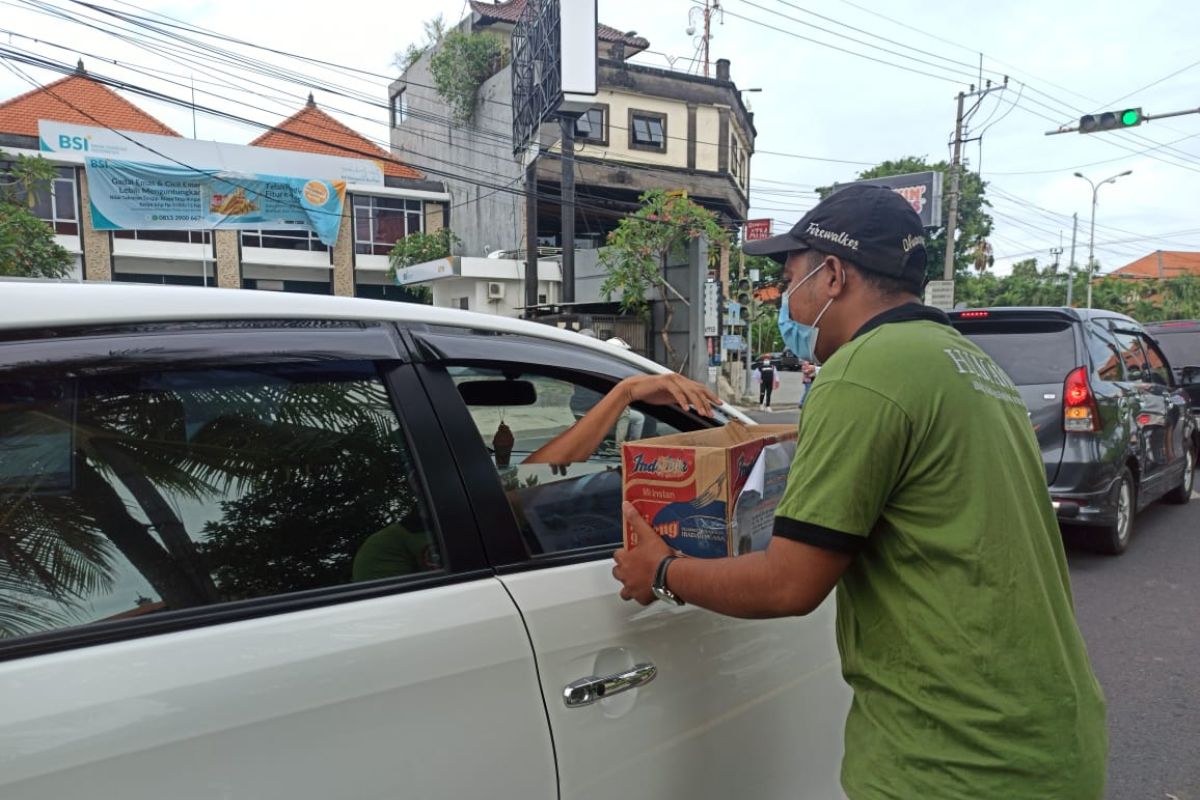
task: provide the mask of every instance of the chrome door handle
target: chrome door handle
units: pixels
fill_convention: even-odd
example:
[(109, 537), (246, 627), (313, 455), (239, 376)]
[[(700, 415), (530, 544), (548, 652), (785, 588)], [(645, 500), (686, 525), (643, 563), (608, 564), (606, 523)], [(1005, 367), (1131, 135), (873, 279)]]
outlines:
[(591, 676), (574, 681), (565, 686), (563, 692), (564, 703), (569, 709), (589, 705), (607, 697), (644, 685), (653, 680), (657, 674), (657, 667), (651, 663), (641, 663), (624, 672), (616, 673), (605, 677)]

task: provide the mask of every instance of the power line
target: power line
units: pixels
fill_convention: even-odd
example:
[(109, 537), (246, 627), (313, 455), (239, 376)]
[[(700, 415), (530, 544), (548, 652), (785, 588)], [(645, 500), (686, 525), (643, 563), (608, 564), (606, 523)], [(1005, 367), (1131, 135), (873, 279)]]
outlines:
[[(77, 5), (96, 10), (127, 22), (136, 19), (138, 25), (180, 41), (186, 45), (218, 57), (227, 64), (232, 60), (236, 63), (251, 67), (258, 73), (289, 82), (299, 83), (309, 89), (346, 97), (385, 110), (390, 110), (389, 106), (378, 101), (367, 99), (362, 95), (342, 87), (321, 82), (314, 77), (294, 72), (280, 73), (281, 67), (256, 60), (250, 60), (236, 53), (185, 39), (176, 34), (157, 31), (149, 24), (156, 21), (132, 15), (125, 15), (119, 12), (106, 10), (98, 6), (78, 0), (69, 0)], [(118, 33), (99, 26), (86, 18), (70, 19), (61, 9), (37, 0), (20, 0), (25, 4), (44, 14), (88, 27), (142, 47), (148, 44), (141, 39), (135, 40), (130, 39), (131, 34)], [(266, 52), (324, 66), (330, 66), (330, 62), (289, 53), (278, 49), (260, 46), (234, 37), (229, 37), (199, 26), (182, 23), (177, 27)], [(823, 162), (873, 166), (873, 162), (867, 162), (814, 156), (780, 151), (756, 150), (755, 154)], [(510, 132), (490, 130), (472, 127), (486, 137), (494, 137), (509, 140)], [(434, 122), (457, 125), (457, 121), (447, 117), (435, 115), (429, 119)], [(204, 71), (209, 63), (187, 60), (185, 65)], [(386, 76), (354, 68), (345, 69), (386, 80)], [(434, 87), (414, 81), (405, 79), (405, 85), (429, 89)], [(615, 124), (610, 120), (608, 126), (612, 130), (629, 131), (628, 127)], [(221, 71), (230, 80), (245, 80), (243, 76)], [(719, 147), (720, 142), (696, 141), (697, 144)], [(689, 141), (685, 136), (668, 136), (669, 139), (684, 142)], [(485, 102), (509, 108), (507, 104), (485, 98)], [(170, 46), (155, 40), (153, 44), (156, 49)], [(343, 110), (343, 112), (373, 122), (378, 121)], [(159, 52), (163, 57), (178, 61), (179, 55), (172, 56)], [(492, 118), (494, 122), (505, 126), (507, 121)], [(253, 85), (268, 88), (264, 84), (249, 81)], [(132, 3), (122, 3), (135, 8), (140, 8)]]

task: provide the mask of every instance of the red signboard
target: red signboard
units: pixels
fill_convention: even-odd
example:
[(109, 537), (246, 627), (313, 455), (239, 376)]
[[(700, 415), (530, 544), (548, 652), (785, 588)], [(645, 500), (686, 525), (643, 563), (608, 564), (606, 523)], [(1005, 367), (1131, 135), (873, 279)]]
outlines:
[(748, 242), (752, 241), (768, 239), (771, 235), (771, 219), (759, 219), (745, 221), (744, 241)]

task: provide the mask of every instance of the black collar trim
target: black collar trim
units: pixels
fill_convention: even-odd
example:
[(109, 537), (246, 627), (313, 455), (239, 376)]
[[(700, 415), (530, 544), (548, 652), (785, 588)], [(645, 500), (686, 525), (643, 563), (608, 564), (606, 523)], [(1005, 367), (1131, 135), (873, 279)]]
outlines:
[(879, 314), (864, 324), (853, 336), (852, 340), (864, 335), (883, 325), (891, 323), (924, 320), (946, 325), (950, 324), (949, 319), (945, 313), (937, 308), (919, 303), (911, 302), (894, 307)]

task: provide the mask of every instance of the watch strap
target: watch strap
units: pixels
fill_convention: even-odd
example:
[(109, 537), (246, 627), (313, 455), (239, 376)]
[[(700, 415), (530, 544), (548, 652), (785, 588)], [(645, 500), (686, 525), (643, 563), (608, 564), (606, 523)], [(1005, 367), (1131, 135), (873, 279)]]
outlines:
[(679, 557), (672, 555), (668, 555), (661, 560), (657, 568), (653, 584), (653, 588), (655, 595), (662, 599), (671, 601), (678, 605), (683, 605), (684, 601), (668, 588), (666, 584), (667, 571), (672, 561), (676, 560)]

